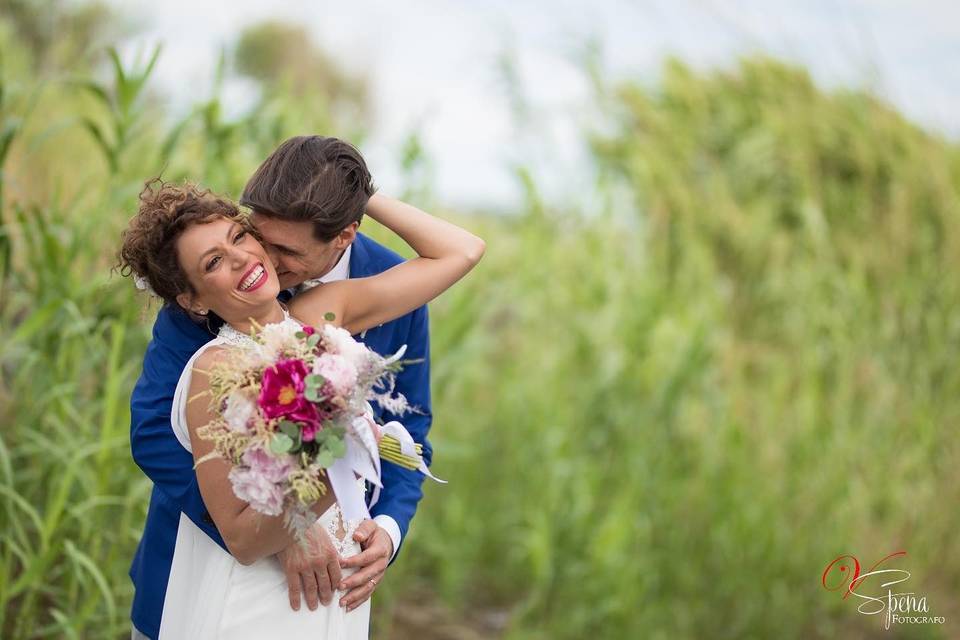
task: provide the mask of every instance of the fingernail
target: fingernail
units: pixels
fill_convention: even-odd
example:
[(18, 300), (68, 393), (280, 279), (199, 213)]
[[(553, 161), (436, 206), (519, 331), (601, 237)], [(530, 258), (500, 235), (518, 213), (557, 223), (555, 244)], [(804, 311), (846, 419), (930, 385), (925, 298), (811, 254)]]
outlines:
[(338, 589), (343, 590), (345, 590), (346, 586), (344, 582), (342, 582), (338, 585)]

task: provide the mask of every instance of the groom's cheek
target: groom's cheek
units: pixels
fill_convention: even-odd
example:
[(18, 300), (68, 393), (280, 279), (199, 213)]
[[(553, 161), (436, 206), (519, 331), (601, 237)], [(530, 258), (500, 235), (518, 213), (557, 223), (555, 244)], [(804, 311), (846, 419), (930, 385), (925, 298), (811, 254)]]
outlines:
[(272, 263), (275, 270), (280, 271), (284, 271), (281, 267), (281, 259), (279, 251), (273, 245), (269, 244), (265, 244), (264, 246), (268, 257)]

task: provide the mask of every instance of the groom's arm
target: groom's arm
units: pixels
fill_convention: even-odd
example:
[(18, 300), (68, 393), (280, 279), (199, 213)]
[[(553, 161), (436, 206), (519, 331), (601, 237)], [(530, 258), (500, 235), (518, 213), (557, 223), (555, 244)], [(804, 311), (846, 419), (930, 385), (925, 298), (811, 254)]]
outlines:
[[(415, 441), (423, 445), (422, 455), (427, 465), (431, 465), (432, 449), (427, 437), (432, 423), (432, 412), (430, 388), (430, 378), (429, 325), (427, 307), (423, 306), (413, 312), (408, 335), (406, 339), (407, 349), (403, 360), (423, 360), (419, 363), (406, 365), (396, 378), (396, 391), (404, 395), (408, 401), (417, 411), (398, 416), (385, 411), (381, 417), (383, 421), (397, 420), (403, 423)], [(378, 525), (385, 529), (393, 541), (394, 550), (391, 562), (395, 559), (423, 493), (422, 486), (424, 475), (418, 471), (407, 469), (390, 462), (382, 461), (382, 489), (378, 500), (371, 510), (371, 514)]]
[(193, 456), (181, 446), (171, 427), (171, 410), (174, 393), (182, 371), (191, 355), (213, 337), (204, 329), (192, 322), (186, 315), (165, 307), (159, 313), (153, 329), (153, 338), (146, 351), (142, 372), (131, 397), (131, 452), (136, 463), (158, 488), (184, 513), (213, 540), (226, 550), (225, 543), (205, 508), (193, 469)]

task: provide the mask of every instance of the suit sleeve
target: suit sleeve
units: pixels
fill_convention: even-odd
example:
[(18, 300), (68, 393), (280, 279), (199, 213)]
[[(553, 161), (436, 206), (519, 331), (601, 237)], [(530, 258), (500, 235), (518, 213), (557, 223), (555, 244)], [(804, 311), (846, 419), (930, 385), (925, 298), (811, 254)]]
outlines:
[(164, 307), (158, 315), (153, 332), (153, 338), (146, 351), (142, 372), (131, 397), (131, 452), (136, 463), (155, 485), (162, 492), (205, 533), (226, 550), (226, 545), (205, 508), (194, 471), (192, 454), (181, 446), (171, 427), (171, 411), (174, 393), (184, 367), (192, 354), (211, 338), (210, 334), (179, 312)]
[[(415, 410), (400, 417), (385, 411), (381, 416), (384, 422), (397, 420), (403, 423), (415, 441), (423, 445), (422, 454), (427, 465), (432, 462), (432, 449), (427, 438), (432, 422), (429, 363), (429, 325), (427, 307), (423, 306), (413, 312), (406, 342), (407, 348), (404, 360), (423, 360), (416, 364), (409, 364), (397, 375), (396, 390), (404, 395)], [(383, 488), (377, 502), (370, 511), (373, 517), (386, 516), (392, 519), (399, 527), (401, 544), (407, 533), (418, 504), (422, 497), (423, 474), (414, 470), (409, 470), (388, 461), (382, 461), (382, 478)], [(399, 550), (399, 545), (395, 546), (394, 560)]]

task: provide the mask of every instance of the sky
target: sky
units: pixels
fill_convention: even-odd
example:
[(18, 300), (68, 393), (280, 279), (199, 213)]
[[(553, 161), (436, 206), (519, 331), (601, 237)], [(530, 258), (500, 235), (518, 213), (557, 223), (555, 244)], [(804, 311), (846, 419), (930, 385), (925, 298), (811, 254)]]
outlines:
[[(554, 1), (490, 0), (483, 2), (426, 0), (329, 2), (234, 0), (226, 2), (111, 0), (114, 6), (133, 20), (139, 29), (121, 48), (127, 55), (161, 41), (165, 46), (155, 79), (176, 102), (185, 105), (196, 99), (196, 87), (210, 82), (220, 49), (231, 44), (246, 25), (273, 18), (305, 25), (318, 44), (348, 69), (369, 76), (374, 104), (369, 138), (362, 147), (380, 189), (389, 194), (402, 192), (398, 150), (400, 142), (414, 129), (420, 133), (430, 158), (437, 197), (448, 205), (514, 207), (522, 193), (511, 167), (521, 162), (533, 170), (548, 200), (567, 201), (588, 189), (580, 131), (588, 108), (590, 89), (577, 61), (588, 41), (603, 42), (600, 61), (609, 78), (631, 77), (654, 83), (665, 55), (675, 55), (697, 67), (730, 66), (740, 55), (761, 51), (806, 66), (821, 85), (865, 87), (882, 96), (925, 127), (960, 139), (960, 3), (924, 0), (689, 1)], [(531, 115), (520, 127), (512, 116), (509, 85), (498, 61), (505, 51), (515, 55), (518, 83)], [(241, 107), (248, 88), (237, 82), (226, 87), (226, 97)]]

